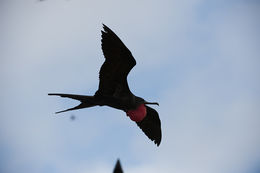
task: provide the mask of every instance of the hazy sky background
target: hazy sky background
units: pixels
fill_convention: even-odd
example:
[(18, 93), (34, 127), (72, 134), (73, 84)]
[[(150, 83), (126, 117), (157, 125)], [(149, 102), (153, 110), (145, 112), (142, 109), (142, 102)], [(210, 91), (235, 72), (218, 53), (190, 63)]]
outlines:
[[(158, 1), (146, 0), (123, 1), (119, 0), (98, 0), (94, 1), (82, 0), (0, 0), (0, 81), (0, 172), (11, 173), (105, 173), (112, 172), (116, 159), (120, 158), (125, 173), (239, 173), (260, 173), (260, 54), (260, 2), (256, 0), (162, 0)], [(56, 97), (49, 97), (46, 93), (55, 92), (93, 95), (98, 86), (98, 71), (104, 60), (100, 45), (102, 22), (110, 27), (123, 41), (135, 57), (137, 64), (128, 77), (130, 87), (133, 93), (150, 101), (158, 101), (160, 106), (153, 106), (160, 114), (163, 135), (161, 145), (157, 148), (130, 119), (121, 111), (105, 107), (96, 107), (55, 115), (54, 112), (77, 105), (77, 101)], [(77, 118), (73, 121), (69, 120), (71, 115)]]

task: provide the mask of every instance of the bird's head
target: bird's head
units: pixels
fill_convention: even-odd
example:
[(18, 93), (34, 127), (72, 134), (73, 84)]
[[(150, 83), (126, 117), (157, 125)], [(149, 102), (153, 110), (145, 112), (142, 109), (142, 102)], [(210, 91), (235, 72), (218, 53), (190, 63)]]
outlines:
[(159, 103), (155, 102), (150, 102), (146, 101), (142, 98), (140, 97), (136, 97), (136, 103), (137, 101), (138, 105), (143, 104), (148, 105), (149, 104), (158, 105), (159, 107)]

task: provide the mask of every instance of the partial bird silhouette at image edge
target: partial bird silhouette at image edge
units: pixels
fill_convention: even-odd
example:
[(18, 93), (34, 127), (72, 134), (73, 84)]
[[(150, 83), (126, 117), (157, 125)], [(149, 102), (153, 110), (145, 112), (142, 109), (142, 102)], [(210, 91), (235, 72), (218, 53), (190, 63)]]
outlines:
[(123, 170), (120, 163), (120, 160), (118, 159), (114, 168), (113, 173), (123, 173)]

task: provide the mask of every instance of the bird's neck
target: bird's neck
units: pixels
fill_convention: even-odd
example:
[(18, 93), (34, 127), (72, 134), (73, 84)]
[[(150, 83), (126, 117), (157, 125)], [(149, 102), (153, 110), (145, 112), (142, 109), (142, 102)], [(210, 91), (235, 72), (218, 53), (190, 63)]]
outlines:
[(136, 109), (129, 110), (126, 112), (127, 116), (129, 116), (132, 121), (139, 122), (143, 120), (145, 118), (146, 114), (146, 108), (144, 104), (139, 105)]

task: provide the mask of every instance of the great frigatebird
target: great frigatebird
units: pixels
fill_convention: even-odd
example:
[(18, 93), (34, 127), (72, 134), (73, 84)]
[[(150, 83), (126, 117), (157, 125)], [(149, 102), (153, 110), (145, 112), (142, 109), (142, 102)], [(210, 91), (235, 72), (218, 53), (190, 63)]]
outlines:
[(136, 65), (136, 62), (130, 51), (113, 31), (105, 25), (103, 23), (103, 27), (101, 45), (105, 59), (105, 61), (101, 67), (99, 74), (99, 86), (94, 96), (78, 95), (71, 94), (51, 93), (47, 95), (55, 95), (69, 98), (77, 100), (81, 102), (78, 106), (72, 108), (57, 112), (55, 113), (59, 113), (78, 109), (91, 107), (96, 106), (109, 106), (118, 109), (123, 110), (129, 116), (131, 120), (135, 121), (142, 130), (153, 142), (159, 146), (161, 141), (161, 123), (157, 111), (146, 105), (153, 104), (160, 105), (155, 102), (147, 102), (142, 98), (134, 95), (130, 90), (128, 85), (127, 78), (128, 74), (132, 68)]

